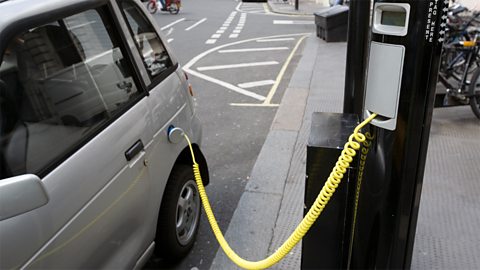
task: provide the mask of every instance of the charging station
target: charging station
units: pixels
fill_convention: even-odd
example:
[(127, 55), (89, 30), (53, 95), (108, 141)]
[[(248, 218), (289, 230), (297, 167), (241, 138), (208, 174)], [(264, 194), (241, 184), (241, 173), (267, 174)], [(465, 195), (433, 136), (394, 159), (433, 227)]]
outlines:
[[(176, 141), (184, 137), (189, 146), (193, 164), (193, 173), (207, 218), (218, 241), (226, 256), (240, 267), (247, 269), (264, 269), (273, 266), (290, 253), (302, 238), (302, 269), (406, 269), (410, 268), (430, 130), (444, 29), (449, 0), (376, 0), (372, 3), (368, 0), (351, 0), (368, 2), (368, 4), (351, 5), (365, 10), (352, 10), (349, 20), (349, 32), (356, 32), (355, 21), (361, 20), (359, 32), (366, 34), (370, 38), (363, 38), (350, 34), (359, 46), (348, 45), (347, 62), (360, 67), (347, 70), (347, 75), (355, 79), (356, 84), (346, 84), (343, 114), (315, 112), (312, 117), (312, 124), (307, 151), (305, 202), (304, 218), (281, 246), (266, 258), (258, 261), (248, 261), (239, 256), (229, 245), (222, 233), (215, 218), (203, 185), (202, 177), (191, 142), (183, 130), (169, 129), (169, 141)], [(352, 60), (352, 50), (360, 51), (359, 64)], [(369, 29), (365, 23), (365, 14), (371, 14), (372, 20)]]
[[(319, 233), (311, 232), (305, 237), (302, 253), (313, 254), (315, 247), (307, 243), (324, 243), (323, 234), (337, 235), (336, 241), (343, 247), (337, 254), (333, 266), (331, 253), (317, 252), (313, 261), (302, 255), (302, 268), (328, 269), (333, 268), (369, 269), (376, 268), (404, 269), (410, 267), (423, 179), (442, 43), (448, 0), (376, 0), (372, 2), (363, 0), (352, 0), (350, 6), (349, 29), (349, 42), (357, 42), (348, 45), (346, 82), (354, 78), (354, 83), (346, 83), (344, 107), (344, 113), (356, 113), (362, 120), (373, 114), (377, 114), (367, 129), (374, 139), (368, 150), (361, 175), (354, 176), (350, 175), (346, 185), (351, 188), (347, 199), (333, 202), (328, 206), (338, 210), (340, 202), (344, 219), (341, 223), (332, 219), (321, 222), (337, 222), (333, 229)], [(306, 161), (315, 164), (326, 158), (316, 155), (309, 148)], [(317, 171), (311, 170), (316, 166), (307, 166), (307, 189)], [(365, 14), (371, 15), (370, 28), (365, 21)], [(348, 65), (359, 65), (355, 69)], [(310, 139), (317, 135), (312, 132)], [(343, 232), (333, 234), (334, 230)], [(361, 176), (363, 182), (357, 182)], [(352, 185), (357, 190), (351, 191)], [(313, 141), (323, 141), (317, 138)]]

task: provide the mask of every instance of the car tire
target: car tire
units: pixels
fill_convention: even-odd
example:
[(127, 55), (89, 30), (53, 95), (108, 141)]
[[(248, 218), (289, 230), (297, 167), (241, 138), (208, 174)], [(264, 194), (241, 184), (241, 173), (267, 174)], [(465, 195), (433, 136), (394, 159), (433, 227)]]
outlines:
[(156, 240), (156, 247), (155, 251), (156, 255), (170, 262), (174, 262), (186, 256), (193, 246), (197, 235), (200, 222), (201, 208), (201, 202), (197, 186), (193, 174), (192, 167), (182, 164), (177, 164), (173, 169), (171, 173), (166, 187), (164, 193), (157, 226)]

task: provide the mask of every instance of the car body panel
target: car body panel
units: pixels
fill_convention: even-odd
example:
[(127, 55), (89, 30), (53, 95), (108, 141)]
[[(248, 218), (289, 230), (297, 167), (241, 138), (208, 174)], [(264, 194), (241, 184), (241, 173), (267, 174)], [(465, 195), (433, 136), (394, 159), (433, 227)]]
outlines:
[[(186, 142), (172, 144), (167, 140), (168, 129), (171, 125), (184, 129), (194, 144), (200, 145), (202, 131), (200, 123), (194, 113), (192, 100), (188, 93), (188, 85), (167, 44), (163, 44), (172, 59), (175, 69), (159, 83), (150, 87), (152, 82), (129, 32), (116, 1), (74, 0), (70, 1), (48, 0), (39, 2), (22, 0), (0, 2), (0, 52), (4, 51), (6, 43), (16, 32), (57, 19), (108, 3), (108, 8), (120, 30), (128, 54), (122, 57), (134, 66), (138, 82), (131, 80), (124, 83), (135, 84), (138, 90), (143, 92), (134, 105), (112, 121), (67, 158), (40, 179), (49, 199), (45, 205), (13, 217), (0, 221), (0, 269), (24, 268), (139, 268), (153, 247), (159, 210), (167, 180), (178, 156), (187, 148)], [(97, 112), (89, 112), (84, 115), (76, 110), (75, 103), (88, 101), (78, 99), (96, 93), (84, 93), (79, 89), (65, 85), (55, 89), (55, 82), (69, 76), (69, 72), (84, 70), (85, 78), (97, 76), (95, 83), (100, 82), (103, 89), (111, 89), (112, 95), (105, 94), (107, 103), (99, 104), (98, 109), (125, 101), (123, 94), (114, 92), (116, 84), (110, 84), (121, 79), (121, 71), (114, 65), (109, 65), (105, 59), (121, 60), (117, 51), (113, 50), (103, 55), (87, 59), (88, 67), (84, 68), (80, 65), (50, 76), (46, 83), (48, 94), (64, 115), (77, 115), (80, 122), (92, 117)], [(83, 131), (81, 126), (55, 126), (43, 123), (25, 123), (25, 130), (34, 136), (30, 137), (26, 151), (28, 157), (47, 151), (54, 154), (64, 152), (63, 145), (70, 145)], [(145, 148), (129, 161), (124, 153), (140, 140)], [(4, 10), (13, 10), (13, 6), (26, 6), (15, 16), (11, 15), (3, 16)], [(38, 156), (26, 162), (27, 170), (39, 167)], [(152, 22), (151, 17), (140, 2), (134, 1)], [(161, 36), (158, 25), (153, 24), (157, 32)]]

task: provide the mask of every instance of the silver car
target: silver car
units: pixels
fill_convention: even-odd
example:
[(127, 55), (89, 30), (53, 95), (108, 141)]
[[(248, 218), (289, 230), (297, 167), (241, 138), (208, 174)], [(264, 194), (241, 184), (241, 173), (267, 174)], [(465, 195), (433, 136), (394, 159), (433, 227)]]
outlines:
[(206, 161), (200, 150), (201, 127), (194, 111), (192, 93), (185, 74), (160, 34), (160, 30), (139, 0), (41, 0), (0, 0), (0, 269), (35, 268), (140, 268), (154, 252), (168, 260), (177, 260), (186, 255), (193, 245), (199, 226), (200, 202), (191, 167), (191, 157), (185, 141), (169, 138), (169, 131), (180, 128), (191, 137), (206, 185), (208, 182), (208, 171)]

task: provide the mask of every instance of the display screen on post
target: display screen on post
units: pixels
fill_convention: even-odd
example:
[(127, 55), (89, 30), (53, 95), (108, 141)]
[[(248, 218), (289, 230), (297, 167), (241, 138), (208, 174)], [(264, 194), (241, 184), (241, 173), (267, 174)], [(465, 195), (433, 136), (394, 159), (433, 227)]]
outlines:
[(382, 13), (381, 20), (381, 24), (384, 25), (396, 26), (403, 27), (405, 26), (406, 14), (405, 12), (391, 11), (383, 11)]

